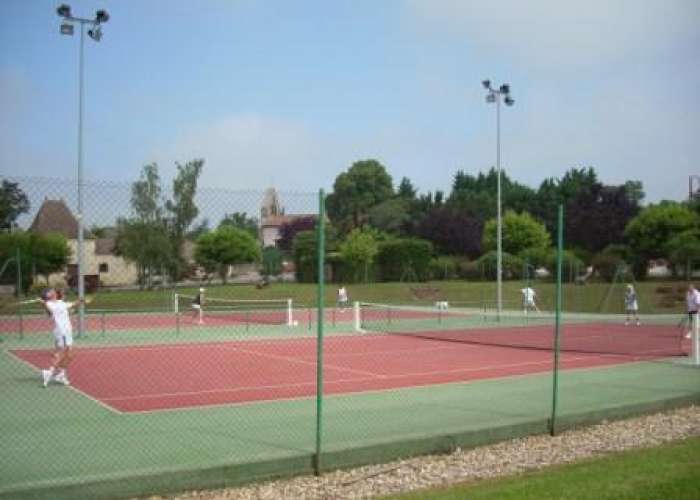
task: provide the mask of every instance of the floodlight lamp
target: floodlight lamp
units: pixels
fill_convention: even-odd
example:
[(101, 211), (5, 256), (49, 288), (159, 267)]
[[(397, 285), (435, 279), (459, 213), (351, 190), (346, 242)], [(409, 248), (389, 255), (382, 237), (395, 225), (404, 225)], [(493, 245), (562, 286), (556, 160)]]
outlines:
[(97, 23), (104, 23), (108, 21), (110, 17), (107, 11), (105, 10), (98, 10), (96, 13), (96, 17), (95, 19)]
[(71, 17), (71, 9), (69, 5), (65, 4), (61, 4), (56, 10), (58, 15), (66, 18)]
[(62, 35), (66, 35), (71, 36), (74, 34), (74, 27), (71, 23), (63, 22), (60, 26), (60, 32)]
[(485, 89), (489, 90), (491, 86), (491, 84), (490, 80), (487, 79), (482, 81), (482, 84)]
[(506, 96), (504, 100), (505, 104), (508, 106), (512, 106), (514, 103), (515, 102), (514, 99), (509, 96)]
[(486, 97), (486, 102), (489, 103), (494, 103), (496, 102), (496, 98), (495, 94), (491, 93), (489, 93)]
[(509, 94), (510, 90), (510, 88), (509, 84), (503, 84), (502, 86), (501, 84), (499, 91), (503, 94)]
[(91, 38), (97, 42), (101, 40), (102, 36), (102, 32), (100, 27), (98, 25), (96, 28), (88, 30), (88, 34)]

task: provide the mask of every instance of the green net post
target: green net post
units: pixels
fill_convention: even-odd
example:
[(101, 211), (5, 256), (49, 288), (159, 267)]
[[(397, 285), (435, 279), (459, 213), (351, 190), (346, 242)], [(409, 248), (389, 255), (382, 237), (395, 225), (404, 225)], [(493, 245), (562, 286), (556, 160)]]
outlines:
[(107, 312), (103, 311), (100, 313), (101, 317), (101, 332), (103, 336), (106, 332), (106, 313)]
[(550, 432), (553, 437), (556, 432), (556, 421), (558, 401), (558, 380), (559, 376), (561, 320), (562, 294), (562, 269), (563, 247), (563, 205), (559, 205), (557, 223), (557, 247), (556, 270), (555, 314), (554, 351), (553, 382), (552, 413), (550, 423)]
[(18, 310), (17, 308), (19, 327), (19, 336), (22, 340), (24, 335), (23, 314), (22, 293), (22, 283), (21, 260), (21, 253), (19, 248), (17, 248), (16, 251), (17, 285), (17, 290)]
[(325, 284), (325, 200), (324, 189), (319, 190), (319, 204), (317, 230), (317, 263), (318, 271), (317, 306), (317, 366), (316, 370), (317, 378), (316, 401), (316, 436), (315, 459), (314, 468), (316, 475), (320, 475), (322, 470), (322, 458), (323, 390), (323, 346), (324, 326)]

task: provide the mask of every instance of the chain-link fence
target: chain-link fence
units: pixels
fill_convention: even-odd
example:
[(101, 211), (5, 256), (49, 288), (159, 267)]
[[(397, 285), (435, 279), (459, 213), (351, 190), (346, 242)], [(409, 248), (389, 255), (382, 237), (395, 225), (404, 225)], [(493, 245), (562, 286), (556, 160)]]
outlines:
[[(483, 443), (700, 400), (700, 380), (687, 316), (679, 314), (593, 314), (606, 296), (620, 299), (619, 283), (601, 286), (584, 296), (578, 264), (563, 262), (560, 282), (537, 275), (533, 265), (519, 263), (511, 280), (504, 282), (504, 310), (495, 310), (495, 286), (484, 266), (474, 280), (415, 282), (400, 263), (385, 259), (398, 281), (375, 283), (375, 271), (366, 268), (347, 284), (338, 247), (323, 247), (331, 222), (323, 212), (323, 194), (197, 189), (185, 175), (168, 190), (151, 169), (133, 184), (85, 184), (83, 263), (78, 266), (75, 184), (63, 179), (10, 178), (27, 194), (29, 206), (11, 230), (0, 235), (0, 316), (3, 453), (0, 457), (0, 496), (75, 497), (124, 496), (229, 485), (264, 478), (312, 472)], [(74, 358), (69, 364), (56, 359), (55, 343), (65, 343), (66, 331), (56, 316), (54, 289), (73, 310)], [(79, 266), (85, 278), (84, 321), (76, 313)]]

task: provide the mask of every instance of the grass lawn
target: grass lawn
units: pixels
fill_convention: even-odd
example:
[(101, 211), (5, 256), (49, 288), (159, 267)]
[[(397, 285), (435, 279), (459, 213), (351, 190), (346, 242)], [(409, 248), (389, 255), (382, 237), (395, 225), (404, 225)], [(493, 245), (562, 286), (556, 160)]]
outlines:
[[(347, 286), (351, 301), (356, 300), (399, 304), (426, 303), (439, 299), (474, 307), (482, 307), (485, 303), (490, 309), (495, 307), (496, 287), (495, 282), (455, 281), (418, 283), (382, 283), (352, 284)], [(583, 286), (564, 284), (564, 306), (566, 310), (580, 312), (592, 312), (621, 313), (623, 308), (623, 285), (619, 284), (613, 288), (607, 283), (590, 283)], [(207, 289), (209, 297), (246, 299), (269, 299), (292, 298), (299, 307), (316, 305), (316, 291), (315, 284), (287, 283), (275, 283), (261, 291), (253, 285), (213, 285)], [(94, 309), (131, 309), (172, 310), (172, 289), (148, 290), (113, 290), (105, 289), (96, 294), (90, 307)], [(682, 293), (677, 292), (685, 287), (683, 281), (671, 282), (649, 281), (637, 285), (641, 313), (682, 313), (684, 305)], [(519, 308), (521, 303), (520, 289), (524, 286), (523, 281), (505, 281), (504, 286), (504, 304), (506, 308)], [(537, 292), (543, 310), (553, 309), (555, 287), (551, 281), (537, 281), (533, 285)], [(337, 284), (328, 284), (325, 293), (326, 305), (335, 305)], [(435, 289), (435, 299), (425, 295), (419, 299), (416, 293), (430, 288)], [(14, 314), (14, 306), (6, 303), (0, 314)], [(195, 293), (195, 288), (178, 288), (179, 293), (191, 295)], [(28, 306), (29, 311), (39, 308)], [(669, 300), (673, 294), (676, 300)], [(668, 293), (675, 289), (675, 294)]]
[(700, 438), (694, 438), (655, 448), (630, 451), (605, 457), (500, 479), (459, 485), (448, 489), (437, 489), (390, 497), (394, 500), (426, 499), (431, 500), (454, 500), (458, 499), (483, 500), (571, 499), (582, 500), (618, 499), (641, 500), (671, 500), (696, 499), (700, 497)]

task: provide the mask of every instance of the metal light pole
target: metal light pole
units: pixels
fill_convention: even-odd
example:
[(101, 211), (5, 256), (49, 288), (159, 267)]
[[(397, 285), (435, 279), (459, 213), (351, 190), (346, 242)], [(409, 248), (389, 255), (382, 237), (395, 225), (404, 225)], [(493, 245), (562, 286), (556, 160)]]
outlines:
[[(700, 175), (689, 175), (689, 201), (692, 202), (694, 198), (699, 197), (700, 195)], [(697, 185), (694, 190), (694, 182), (697, 181)]]
[(72, 16), (70, 6), (63, 4), (57, 8), (57, 13), (63, 20), (60, 27), (60, 34), (72, 36), (74, 32), (73, 23), (80, 23), (79, 76), (78, 143), (77, 186), (78, 201), (77, 205), (78, 237), (78, 257), (77, 261), (79, 306), (78, 337), (84, 335), (85, 315), (84, 300), (85, 296), (84, 283), (84, 232), (83, 209), (83, 119), (84, 97), (84, 43), (85, 25), (91, 26), (87, 33), (94, 41), (99, 42), (102, 37), (101, 24), (109, 20), (109, 14), (104, 10), (97, 10), (94, 20)]
[(500, 123), (500, 111), (501, 99), (508, 106), (512, 106), (515, 101), (510, 96), (510, 88), (509, 84), (503, 84), (497, 88), (492, 87), (490, 80), (483, 80), (482, 85), (488, 91), (486, 98), (487, 103), (496, 103), (496, 131), (497, 135), (496, 146), (497, 191), (497, 311), (499, 319), (502, 311), (502, 242), (502, 212), (501, 189), (501, 163), (500, 158), (501, 154)]

